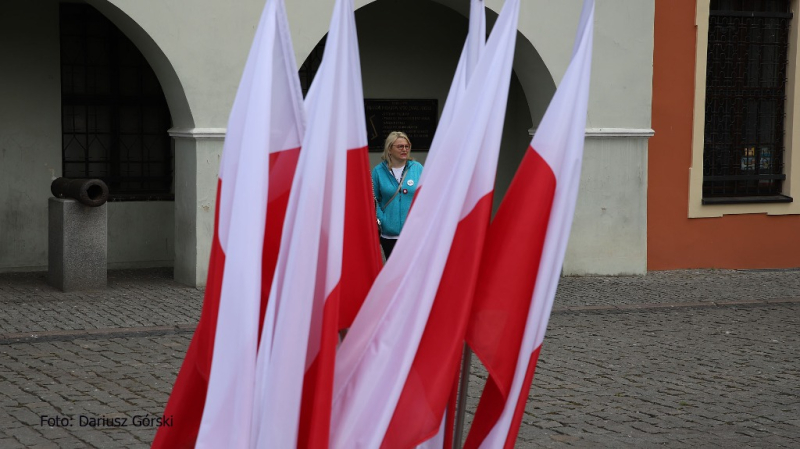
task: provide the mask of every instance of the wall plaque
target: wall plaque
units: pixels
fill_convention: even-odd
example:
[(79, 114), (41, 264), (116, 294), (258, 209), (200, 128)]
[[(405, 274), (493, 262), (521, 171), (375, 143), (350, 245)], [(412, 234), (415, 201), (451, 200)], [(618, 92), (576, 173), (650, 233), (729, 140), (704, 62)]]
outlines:
[(369, 151), (382, 151), (385, 139), (391, 131), (401, 131), (406, 133), (412, 141), (413, 150), (429, 150), (437, 124), (438, 114), (438, 99), (365, 99), (365, 109)]

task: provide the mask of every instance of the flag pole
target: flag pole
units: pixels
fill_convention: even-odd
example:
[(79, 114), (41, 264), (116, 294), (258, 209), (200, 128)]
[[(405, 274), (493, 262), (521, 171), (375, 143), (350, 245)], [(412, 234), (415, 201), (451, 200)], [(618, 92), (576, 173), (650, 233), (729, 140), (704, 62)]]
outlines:
[(462, 446), (462, 437), (465, 417), (467, 393), (471, 368), (472, 351), (465, 342), (462, 358), (461, 375), (459, 389), (459, 393), (456, 408), (456, 414), (455, 433), (453, 441), (453, 449), (460, 449)]

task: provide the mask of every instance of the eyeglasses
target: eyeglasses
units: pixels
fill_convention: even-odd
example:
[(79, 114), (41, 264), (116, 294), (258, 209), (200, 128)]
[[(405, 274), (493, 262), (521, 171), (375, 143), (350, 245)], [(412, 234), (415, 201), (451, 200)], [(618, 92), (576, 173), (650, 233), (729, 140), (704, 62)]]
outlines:
[(405, 144), (407, 145), (400, 144), (397, 144), (393, 145), (393, 148), (398, 149), (410, 149), (411, 147), (412, 146)]

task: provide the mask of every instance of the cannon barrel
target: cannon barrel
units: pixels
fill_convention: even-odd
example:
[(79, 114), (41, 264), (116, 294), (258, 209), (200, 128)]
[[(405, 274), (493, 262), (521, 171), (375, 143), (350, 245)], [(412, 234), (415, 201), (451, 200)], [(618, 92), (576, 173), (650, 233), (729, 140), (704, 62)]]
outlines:
[(60, 177), (51, 182), (51, 193), (57, 198), (69, 198), (74, 199), (87, 206), (96, 207), (103, 205), (108, 199), (109, 193), (107, 185), (101, 180), (97, 179), (71, 179)]

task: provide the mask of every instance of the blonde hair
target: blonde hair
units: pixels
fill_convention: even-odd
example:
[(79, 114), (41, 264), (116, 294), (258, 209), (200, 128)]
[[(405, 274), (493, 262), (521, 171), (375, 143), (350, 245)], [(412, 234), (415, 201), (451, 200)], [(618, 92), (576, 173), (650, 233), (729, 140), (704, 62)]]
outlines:
[[(406, 133), (398, 131), (391, 131), (385, 140), (383, 153), (381, 157), (382, 160), (389, 162), (390, 158), (390, 150), (393, 145), (397, 139), (402, 138), (406, 140), (410, 146), (412, 145), (411, 141)], [(409, 156), (408, 160), (414, 160)]]

